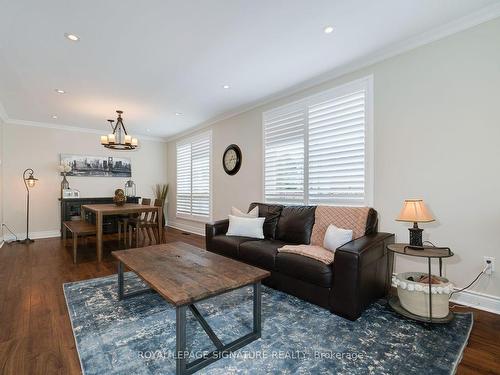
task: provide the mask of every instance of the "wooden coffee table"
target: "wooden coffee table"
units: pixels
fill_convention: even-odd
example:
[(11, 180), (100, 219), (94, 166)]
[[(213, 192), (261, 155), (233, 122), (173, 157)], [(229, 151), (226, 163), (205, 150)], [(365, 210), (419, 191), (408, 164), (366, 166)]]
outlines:
[[(223, 357), (224, 353), (236, 350), (261, 337), (261, 280), (269, 276), (270, 272), (221, 256), (181, 242), (153, 246), (112, 252), (113, 256), (119, 260), (118, 273), (118, 296), (121, 300), (152, 289), (124, 293), (124, 281), (123, 274), (125, 266), (132, 270), (153, 289), (176, 308), (176, 374), (191, 374)], [(253, 285), (253, 331), (227, 344), (223, 344), (193, 303), (251, 284)], [(189, 308), (217, 349), (205, 356), (188, 363), (186, 347), (186, 312)]]

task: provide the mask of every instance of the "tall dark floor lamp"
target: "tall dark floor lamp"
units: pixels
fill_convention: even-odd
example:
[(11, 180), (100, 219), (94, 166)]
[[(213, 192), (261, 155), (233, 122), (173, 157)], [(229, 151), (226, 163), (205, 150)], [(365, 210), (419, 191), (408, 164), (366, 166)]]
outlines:
[(34, 172), (30, 167), (23, 172), (23, 179), (27, 192), (27, 199), (26, 222), (26, 237), (24, 240), (20, 241), (21, 243), (28, 244), (34, 242), (34, 240), (30, 239), (29, 236), (29, 220), (30, 198), (30, 188), (33, 188), (38, 180), (33, 176)]

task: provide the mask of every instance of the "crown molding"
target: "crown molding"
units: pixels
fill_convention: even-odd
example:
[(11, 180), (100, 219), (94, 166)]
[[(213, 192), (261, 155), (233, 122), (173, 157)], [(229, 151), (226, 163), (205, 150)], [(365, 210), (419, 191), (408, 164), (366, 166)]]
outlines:
[[(234, 117), (278, 100), (298, 93), (342, 76), (356, 71), (430, 43), (494, 19), (500, 17), (500, 4), (493, 4), (446, 24), (389, 46), (378, 51), (347, 63), (326, 73), (305, 81), (246, 105), (240, 106), (192, 127), (187, 130), (166, 138), (137, 134), (144, 140), (162, 142), (168, 142), (185, 137), (217, 123)], [(0, 118), (3, 122), (16, 125), (38, 127), (95, 134), (104, 134), (101, 130), (73, 126), (9, 118), (1, 102), (0, 105)]]
[[(68, 131), (87, 133), (101, 135), (105, 133), (104, 131), (98, 129), (79, 127), (67, 125), (50, 123), (17, 119), (9, 118), (9, 117), (2, 103), (0, 101), (0, 120), (7, 124), (25, 126), (54, 129)], [(154, 137), (142, 134), (137, 134), (142, 140), (158, 142), (164, 143), (168, 141), (165, 138), (159, 137)]]
[[(105, 133), (105, 131), (96, 129), (79, 127), (57, 124), (42, 122), (23, 120), (16, 119), (12, 119), (7, 117), (7, 118), (3, 120), (6, 123), (14, 125), (26, 126), (44, 128), (55, 129), (59, 130), (86, 133), (101, 135)], [(141, 134), (137, 134), (140, 138), (142, 140), (161, 142), (166, 142), (166, 139), (159, 137), (153, 137)]]
[(250, 104), (244, 105), (220, 115), (180, 133), (166, 138), (167, 143), (184, 137), (213, 125), (218, 122), (226, 120), (270, 103), (277, 100), (285, 98), (329, 81), (370, 66), (393, 57), (473, 27), (500, 17), (500, 4), (493, 4), (470, 14), (433, 29), (409, 38), (403, 41), (395, 43), (378, 51), (354, 60), (330, 71), (271, 95), (263, 98)]

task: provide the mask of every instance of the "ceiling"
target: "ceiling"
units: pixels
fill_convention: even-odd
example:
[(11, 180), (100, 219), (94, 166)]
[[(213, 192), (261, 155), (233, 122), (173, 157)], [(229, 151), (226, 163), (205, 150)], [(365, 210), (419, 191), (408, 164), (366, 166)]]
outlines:
[[(129, 0), (0, 0), (0, 99), (10, 119), (107, 130), (106, 118), (113, 118), (115, 109), (124, 110), (124, 121), (130, 133), (166, 137), (179, 133), (297, 86), (391, 46), (495, 4), (499, 0), (279, 0), (149, 0), (145, 1)], [(79, 42), (70, 42), (63, 33), (73, 33), (80, 37)], [(335, 29), (330, 35), (322, 32), (329, 24)], [(64, 95), (56, 93), (55, 89), (66, 90)]]

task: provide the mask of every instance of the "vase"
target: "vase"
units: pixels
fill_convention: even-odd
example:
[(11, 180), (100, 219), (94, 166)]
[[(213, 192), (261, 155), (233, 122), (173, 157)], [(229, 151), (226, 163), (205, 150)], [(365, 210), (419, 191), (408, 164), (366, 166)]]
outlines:
[(63, 180), (61, 182), (61, 199), (63, 196), (63, 191), (70, 188), (68, 180), (66, 178), (66, 173), (64, 173), (63, 176)]
[(127, 199), (122, 189), (116, 189), (115, 191), (115, 195), (113, 198), (113, 202), (118, 206), (122, 206), (126, 203)]

